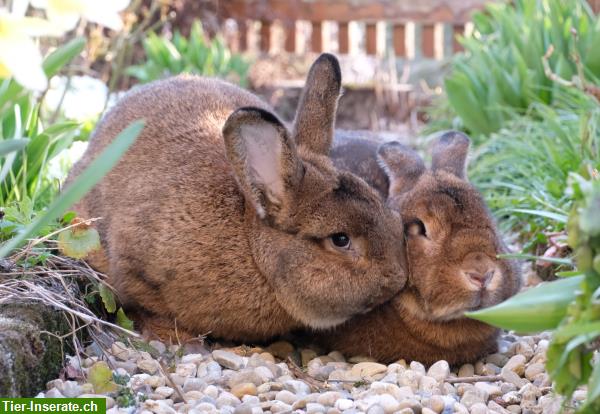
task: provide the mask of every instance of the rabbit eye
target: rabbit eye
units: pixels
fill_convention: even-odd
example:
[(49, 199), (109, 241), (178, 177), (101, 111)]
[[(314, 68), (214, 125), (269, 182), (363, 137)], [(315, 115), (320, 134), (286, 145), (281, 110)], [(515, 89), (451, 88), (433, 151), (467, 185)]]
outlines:
[(427, 234), (426, 229), (424, 224), (421, 220), (417, 219), (415, 219), (405, 224), (405, 234), (408, 236), (425, 236), (426, 238)]
[(331, 241), (335, 247), (339, 248), (348, 249), (350, 248), (351, 242), (350, 238), (347, 234), (343, 233), (336, 233), (330, 236)]

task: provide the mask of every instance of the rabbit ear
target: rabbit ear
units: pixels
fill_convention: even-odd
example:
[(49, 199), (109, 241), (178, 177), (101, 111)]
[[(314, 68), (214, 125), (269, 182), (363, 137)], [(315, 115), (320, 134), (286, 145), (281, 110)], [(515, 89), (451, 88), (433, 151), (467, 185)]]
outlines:
[(411, 189), (425, 170), (424, 160), (413, 150), (395, 141), (381, 144), (377, 150), (379, 162), (390, 180), (389, 196), (394, 196)]
[(444, 170), (462, 179), (466, 179), (466, 162), (470, 143), (470, 139), (463, 133), (456, 131), (450, 131), (443, 134), (434, 144), (432, 154), (432, 171)]
[(294, 202), (294, 195), (303, 174), (303, 166), (298, 157), (294, 143), (283, 124), (271, 113), (262, 109), (251, 107), (237, 109), (227, 120), (223, 129), (223, 134), (227, 155), (234, 169), (237, 181), (247, 200), (252, 204), (260, 218), (273, 217), (280, 213), (287, 211)]
[(303, 91), (295, 118), (293, 135), (298, 145), (302, 145), (319, 154), (328, 155), (331, 146), (338, 100), (341, 86), (341, 73), (339, 63), (335, 56), (326, 53), (321, 55), (313, 64), (308, 75), (305, 87)]

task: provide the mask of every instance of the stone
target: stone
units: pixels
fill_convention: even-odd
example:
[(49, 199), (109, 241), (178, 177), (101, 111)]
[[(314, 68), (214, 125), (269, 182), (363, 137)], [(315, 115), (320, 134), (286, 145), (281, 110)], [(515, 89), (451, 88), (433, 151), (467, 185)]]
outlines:
[(491, 363), (499, 367), (503, 367), (509, 359), (508, 357), (503, 354), (499, 353), (489, 354), (485, 359), (486, 363)]
[(503, 376), (507, 371), (511, 371), (515, 373), (520, 376), (524, 374), (526, 358), (525, 356), (518, 354), (510, 358), (507, 362), (502, 369)]
[(181, 359), (181, 363), (188, 364), (186, 363), (191, 363), (197, 365), (201, 363), (204, 359), (204, 356), (201, 354), (186, 354), (188, 355), (184, 355)]
[(482, 369), (482, 374), (488, 376), (496, 375), (500, 373), (502, 371), (499, 367), (492, 363), (485, 363)]
[(204, 394), (210, 397), (215, 399), (215, 401), (219, 394), (219, 390), (216, 386), (212, 385), (209, 385), (203, 390)]
[(532, 346), (525, 341), (521, 340), (523, 341), (519, 341), (516, 343), (515, 350), (516, 354), (521, 355), (525, 357), (526, 361), (528, 361), (533, 357), (534, 353)]
[(342, 353), (338, 351), (333, 351), (329, 353), (328, 356), (334, 360), (332, 361), (339, 362), (346, 362), (346, 360)]
[[(382, 374), (387, 372), (387, 366), (378, 363), (370, 362), (364, 362), (356, 364), (352, 367), (351, 372), (352, 374), (361, 378), (372, 378), (378, 374)], [(383, 377), (383, 375), (380, 376)]]
[(126, 361), (130, 359), (130, 349), (127, 348), (122, 342), (116, 341), (111, 346), (111, 354), (122, 361)]
[(155, 389), (155, 393), (158, 394), (164, 398), (162, 399), (166, 399), (169, 398), (174, 393), (174, 389), (170, 387), (166, 386), (160, 386), (162, 387), (158, 387)]
[(477, 361), (474, 367), (475, 369), (475, 374), (478, 375), (483, 375), (483, 371), (484, 363), (483, 361)]
[(216, 350), (212, 352), (212, 356), (215, 361), (222, 366), (234, 370), (238, 370), (244, 366), (244, 362), (243, 358), (231, 352), (222, 350)]
[(163, 400), (158, 400), (148, 399), (142, 403), (142, 407), (156, 414), (171, 414), (176, 412), (168, 403)]
[(124, 374), (131, 375), (132, 375), (137, 372), (137, 365), (133, 360), (127, 361), (120, 361), (116, 360), (112, 363), (116, 369), (122, 371), (120, 372), (125, 371)]
[(78, 396), (83, 393), (82, 387), (75, 381), (65, 381), (62, 388), (61, 392), (65, 397), (70, 398), (74, 398)]
[(463, 405), (460, 403), (456, 402), (453, 407), (454, 411), (455, 414), (469, 414), (469, 412), (467, 408)]
[(273, 413), (291, 413), (292, 411), (292, 406), (280, 401), (273, 401), (269, 408), (269, 410)]
[(469, 408), (473, 405), (477, 403), (483, 403), (483, 404), (487, 403), (488, 397), (488, 393), (480, 389), (474, 387), (466, 391), (461, 398), (460, 403), (467, 408)]
[(269, 381), (264, 381), (262, 377), (255, 372), (260, 368), (266, 371), (272, 380), (274, 376), (271, 371), (267, 368), (261, 366), (254, 369), (247, 369), (243, 371), (237, 372), (232, 375), (228, 382), (229, 387), (232, 388), (236, 385), (242, 383), (252, 383), (257, 386), (263, 383)]
[(206, 385), (205, 381), (201, 379), (197, 378), (186, 378), (183, 385), (183, 390), (184, 392), (193, 391), (201, 391)]
[(325, 413), (326, 410), (324, 406), (320, 404), (316, 403), (307, 403), (306, 406), (306, 413), (309, 414), (321, 413)]
[(502, 393), (503, 394), (505, 394), (511, 391), (516, 391), (517, 389), (516, 385), (515, 385), (511, 383), (504, 382), (500, 385)]
[(155, 388), (166, 385), (165, 384), (165, 378), (161, 376), (153, 375), (151, 375), (145, 374), (148, 375), (144, 380), (144, 384), (149, 386), (153, 388)]
[(529, 383), (527, 379), (521, 378), (516, 372), (508, 370), (505, 371), (503, 367), (502, 377), (504, 381), (510, 383), (514, 384), (517, 388), (520, 388)]
[(438, 382), (435, 378), (428, 376), (422, 376), (419, 382), (419, 389), (422, 391), (435, 395), (440, 394), (440, 387)]
[(416, 361), (412, 361), (410, 364), (410, 369), (422, 375), (425, 375), (426, 373), (425, 366), (421, 363)]
[(537, 375), (545, 372), (545, 367), (543, 363), (533, 363), (535, 364), (530, 364), (525, 370), (525, 377), (531, 381), (533, 381)]
[(183, 377), (196, 377), (197, 367), (195, 363), (181, 363), (176, 366), (176, 368), (175, 372)]
[(344, 370), (333, 370), (329, 375), (328, 379), (333, 382), (337, 381), (348, 382), (357, 382), (362, 381), (362, 377), (350, 371)]
[(200, 391), (196, 390), (191, 390), (183, 393), (186, 400), (190, 401), (191, 400), (201, 400), (201, 399), (206, 396)]
[(429, 409), (435, 413), (439, 414), (443, 411), (446, 404), (443, 397), (442, 397), (438, 395), (434, 395), (430, 398), (429, 398), (425, 405), (427, 409)]
[(305, 383), (301, 381), (297, 380), (289, 380), (283, 383), (283, 388), (295, 394), (300, 396), (309, 394), (311, 391), (310, 392), (310, 387)]
[(241, 398), (245, 395), (253, 395), (251, 396), (257, 395), (257, 388), (255, 384), (253, 383), (240, 383), (231, 388), (231, 393), (235, 396), (239, 398)]
[(317, 399), (317, 403), (318, 403), (324, 406), (334, 406), (336, 401), (342, 397), (341, 393), (337, 391), (326, 391), (318, 396)]
[(300, 354), (302, 366), (308, 366), (309, 362), (317, 357), (317, 353), (314, 350), (310, 349), (301, 349)]
[(338, 399), (335, 403), (335, 408), (336, 408), (341, 411), (349, 410), (353, 408), (354, 406), (354, 401), (344, 398), (340, 398), (342, 399)]
[(377, 404), (374, 404), (367, 409), (366, 413), (369, 414), (386, 414), (384, 408)]
[(231, 393), (224, 391), (223, 391), (216, 400), (216, 404), (217, 408), (220, 408), (224, 406), (230, 406), (234, 407), (240, 404), (242, 404), (241, 403), (240, 399)]
[(359, 395), (363, 396), (378, 395), (387, 394), (392, 396), (398, 401), (408, 398), (410, 398), (414, 396), (413, 390), (408, 386), (398, 387), (397, 385), (388, 383), (380, 382), (377, 381), (372, 383), (369, 388), (370, 389)]
[(294, 353), (295, 349), (293, 345), (286, 341), (278, 341), (273, 343), (265, 349), (274, 356), (283, 360), (285, 360)]
[(486, 382), (477, 382), (473, 385), (477, 388), (483, 391), (488, 394), (489, 398), (494, 398), (503, 394), (502, 393), (501, 387), (495, 384)]
[(403, 386), (407, 386), (411, 387), (413, 391), (417, 391), (419, 387), (420, 377), (422, 376), (411, 370), (407, 370), (401, 374), (399, 374), (398, 379), (398, 385)]
[(166, 347), (163, 342), (156, 340), (150, 340), (148, 344), (154, 348), (156, 350), (158, 354), (162, 354), (166, 352)]
[(519, 404), (521, 401), (521, 397), (518, 392), (514, 391), (505, 394), (501, 396), (501, 400), (507, 405)]
[(475, 370), (473, 365), (471, 364), (465, 364), (460, 367), (460, 368), (458, 372), (458, 377), (470, 377), (475, 375)]
[(54, 388), (45, 393), (45, 398), (63, 398), (65, 397), (58, 389)]
[(481, 403), (474, 403), (470, 408), (470, 413), (473, 414), (487, 414), (488, 412), (488, 408), (485, 404)]
[(158, 371), (159, 365), (157, 361), (150, 359), (139, 359), (136, 364), (138, 368), (142, 371), (151, 375), (155, 374)]
[(441, 382), (445, 380), (448, 376), (450, 372), (450, 368), (448, 362), (444, 360), (441, 360), (431, 365), (427, 372), (427, 376), (434, 378), (436, 381)]
[(278, 392), (275, 396), (275, 400), (281, 401), (291, 406), (292, 405), (300, 398), (295, 394), (287, 390), (283, 390)]
[(489, 409), (496, 412), (500, 414), (510, 414), (508, 410), (507, 410), (503, 407), (494, 401), (489, 401), (488, 404), (488, 409)]

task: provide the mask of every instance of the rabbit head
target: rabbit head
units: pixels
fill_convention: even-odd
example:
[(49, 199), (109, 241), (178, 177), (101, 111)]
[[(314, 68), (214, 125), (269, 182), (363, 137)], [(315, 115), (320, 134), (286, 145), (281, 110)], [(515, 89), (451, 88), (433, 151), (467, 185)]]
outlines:
[(427, 169), (422, 159), (413, 150), (395, 142), (380, 145), (378, 152), (379, 159), (390, 180), (387, 206), (400, 212), (404, 223), (407, 258), (409, 265), (409, 280), (405, 289), (399, 296), (397, 303), (414, 316), (423, 320), (446, 321), (462, 318), (465, 311), (475, 310), (497, 304), (515, 293), (520, 285), (520, 274), (514, 262), (496, 256), (508, 252), (481, 195), (466, 179), (466, 163), (470, 140), (463, 133), (449, 132), (442, 135), (433, 146), (431, 168)]
[(388, 299), (402, 287), (406, 280), (404, 251), (399, 241), (403, 230), (399, 214), (386, 209), (383, 201), (375, 191), (353, 174), (336, 169), (328, 156), (332, 141), (337, 103), (341, 86), (341, 75), (337, 58), (323, 53), (311, 67), (291, 132), (271, 113), (262, 109), (245, 107), (237, 110), (229, 117), (223, 129), (226, 151), (247, 206), (246, 218), (250, 223), (249, 240), (255, 262), (271, 286), (280, 303), (292, 317), (313, 328), (331, 327)]

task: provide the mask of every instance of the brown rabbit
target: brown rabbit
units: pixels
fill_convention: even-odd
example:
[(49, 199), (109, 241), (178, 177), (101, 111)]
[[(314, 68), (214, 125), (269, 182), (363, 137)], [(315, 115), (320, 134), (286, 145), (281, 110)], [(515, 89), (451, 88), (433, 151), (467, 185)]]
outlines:
[(144, 327), (165, 336), (174, 328), (196, 335), (210, 332), (214, 337), (251, 341), (263, 340), (301, 326), (330, 328), (391, 298), (406, 282), (402, 226), (399, 215), (386, 209), (379, 195), (352, 173), (337, 171), (327, 154), (330, 148), (341, 79), (339, 64), (333, 55), (322, 54), (311, 67), (291, 135), (261, 99), (235, 86), (218, 80), (184, 75), (143, 86), (128, 93), (99, 123), (88, 150), (71, 175), (77, 175), (128, 123), (143, 117), (147, 124), (136, 142), (112, 171), (75, 208), (82, 217), (102, 217), (98, 225), (106, 257), (96, 263), (105, 268), (124, 305), (145, 322)]
[[(481, 196), (466, 179), (466, 159), (470, 141), (464, 134), (449, 131), (434, 144), (431, 169), (427, 169), (416, 152), (398, 143), (388, 143), (380, 145), (377, 156), (390, 181), (388, 207), (401, 213), (404, 224), (409, 273), (407, 286), (389, 302), (364, 315), (357, 316), (330, 333), (322, 333), (320, 339), (330, 347), (350, 355), (368, 355), (385, 362), (404, 358), (429, 364), (441, 359), (457, 364), (475, 360), (481, 356), (495, 351), (498, 329), (464, 317), (463, 312), (497, 304), (517, 292), (520, 286), (520, 272), (515, 262), (495, 257), (507, 251)], [(354, 165), (347, 161), (344, 165)]]

